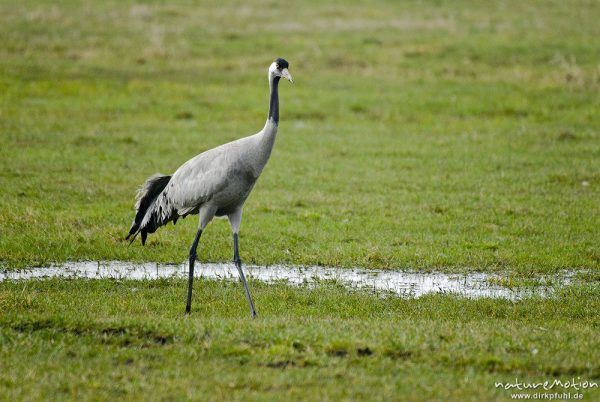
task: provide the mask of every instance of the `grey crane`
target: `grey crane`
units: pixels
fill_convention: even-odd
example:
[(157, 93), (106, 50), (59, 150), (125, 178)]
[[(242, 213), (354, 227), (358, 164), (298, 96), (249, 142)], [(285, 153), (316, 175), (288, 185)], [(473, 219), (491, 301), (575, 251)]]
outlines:
[(148, 178), (138, 191), (135, 204), (136, 214), (126, 240), (132, 236), (131, 243), (140, 233), (142, 245), (146, 243), (147, 233), (153, 233), (160, 227), (171, 221), (175, 224), (179, 218), (192, 214), (199, 214), (199, 225), (189, 253), (189, 272), (186, 313), (190, 313), (191, 307), (194, 266), (197, 255), (197, 248), (202, 232), (215, 216), (227, 216), (231, 225), (233, 236), (234, 262), (244, 287), (252, 317), (257, 316), (242, 268), (238, 245), (238, 234), (241, 222), (243, 205), (266, 164), (270, 156), (277, 133), (279, 118), (278, 84), (281, 77), (294, 82), (288, 70), (289, 64), (285, 59), (278, 58), (269, 66), (268, 75), (270, 91), (269, 110), (267, 120), (262, 130), (256, 134), (230, 142), (204, 152), (187, 161), (170, 176), (157, 174)]

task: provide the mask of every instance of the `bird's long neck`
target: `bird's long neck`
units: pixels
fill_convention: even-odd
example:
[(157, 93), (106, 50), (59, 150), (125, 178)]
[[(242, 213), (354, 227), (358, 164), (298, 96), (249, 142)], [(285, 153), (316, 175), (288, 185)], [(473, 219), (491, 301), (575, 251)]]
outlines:
[(278, 86), (280, 77), (274, 77), (269, 80), (270, 90), (269, 112), (267, 120), (263, 129), (258, 135), (257, 149), (255, 163), (256, 163), (255, 168), (258, 172), (262, 171), (270, 156), (275, 140), (277, 132), (279, 119), (279, 109)]
[(278, 85), (281, 77), (275, 77), (269, 80), (270, 88), (270, 100), (269, 107), (268, 120), (272, 120), (277, 125), (279, 121), (279, 104), (278, 89)]

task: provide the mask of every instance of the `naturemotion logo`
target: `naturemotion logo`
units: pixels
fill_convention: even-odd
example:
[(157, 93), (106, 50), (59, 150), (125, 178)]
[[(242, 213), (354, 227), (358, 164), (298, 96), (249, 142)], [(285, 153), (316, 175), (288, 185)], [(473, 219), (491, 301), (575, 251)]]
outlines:
[(578, 376), (577, 379), (573, 378), (566, 381), (555, 379), (551, 381), (548, 380), (539, 382), (522, 382), (517, 378), (512, 382), (502, 383), (504, 382), (495, 382), (495, 388), (502, 388), (506, 390), (512, 390), (510, 389), (518, 390), (537, 389), (550, 390), (556, 388), (568, 389), (577, 390), (575, 391), (598, 388), (598, 383), (593, 381), (583, 380)]

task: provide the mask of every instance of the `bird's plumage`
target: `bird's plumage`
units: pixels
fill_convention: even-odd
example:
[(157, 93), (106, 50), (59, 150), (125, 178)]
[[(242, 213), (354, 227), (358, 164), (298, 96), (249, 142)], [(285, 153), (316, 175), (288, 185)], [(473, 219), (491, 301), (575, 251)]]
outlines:
[(215, 216), (227, 215), (243, 205), (269, 158), (277, 131), (277, 125), (272, 120), (268, 120), (263, 129), (257, 134), (230, 142), (204, 152), (187, 161), (171, 176), (154, 175), (147, 180), (138, 192), (138, 200), (136, 204), (136, 216), (130, 230), (130, 236), (140, 230), (145, 241), (145, 233), (153, 233), (157, 228), (181, 217), (198, 213), (201, 206), (206, 205), (216, 208)]
[(156, 217), (153, 219), (148, 218), (148, 211), (154, 209), (156, 199), (161, 193), (170, 181), (171, 176), (167, 176), (156, 174), (147, 179), (145, 183), (139, 188), (136, 197), (136, 203), (135, 205), (136, 213), (126, 240), (133, 236), (131, 242), (136, 239), (137, 234), (141, 232), (141, 240), (143, 246), (145, 244), (147, 233), (153, 233), (162, 223), (157, 222)]
[(198, 231), (190, 252), (190, 273), (187, 312), (189, 312), (191, 300), (191, 288), (196, 248), (202, 231), (214, 216), (228, 216), (233, 230), (234, 238), (234, 259), (245, 287), (252, 314), (256, 315), (242, 270), (238, 250), (238, 232), (241, 220), (242, 207), (260, 175), (270, 156), (278, 129), (279, 111), (278, 85), (281, 77), (293, 82), (292, 78), (288, 71), (289, 63), (280, 57), (269, 66), (269, 111), (266, 124), (261, 131), (253, 135), (236, 140), (206, 151), (190, 159), (175, 171), (172, 176), (155, 175), (147, 179), (138, 192), (135, 208), (136, 214), (131, 226), (127, 239), (133, 236), (132, 243), (139, 232), (144, 245), (148, 233), (153, 233), (161, 226), (191, 214), (199, 214), (200, 221)]

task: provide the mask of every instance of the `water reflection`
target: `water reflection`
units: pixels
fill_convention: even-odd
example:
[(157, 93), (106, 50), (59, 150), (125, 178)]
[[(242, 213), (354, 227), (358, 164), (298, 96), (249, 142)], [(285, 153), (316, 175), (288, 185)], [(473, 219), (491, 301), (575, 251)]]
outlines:
[[(247, 265), (245, 269), (248, 277), (268, 283), (283, 281), (296, 285), (305, 284), (309, 286), (324, 280), (333, 280), (348, 287), (372, 290), (378, 292), (390, 292), (405, 297), (418, 297), (430, 293), (453, 293), (472, 298), (484, 297), (516, 299), (531, 295), (549, 296), (557, 286), (564, 286), (570, 284), (573, 273), (569, 272), (552, 277), (555, 287), (541, 286), (522, 288), (507, 288), (497, 284), (503, 277), (499, 275), (483, 273), (449, 274), (434, 272), (415, 272), (411, 271), (352, 269), (326, 267), (262, 266)], [(187, 264), (134, 263), (117, 261), (89, 261), (87, 262), (72, 262), (40, 268), (33, 268), (14, 271), (0, 271), (0, 281), (52, 278), (53, 277), (99, 279), (103, 278), (141, 280), (151, 280), (161, 278), (187, 278)], [(237, 271), (232, 263), (199, 264), (195, 276), (213, 279), (234, 280), (238, 278)]]

